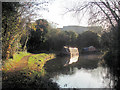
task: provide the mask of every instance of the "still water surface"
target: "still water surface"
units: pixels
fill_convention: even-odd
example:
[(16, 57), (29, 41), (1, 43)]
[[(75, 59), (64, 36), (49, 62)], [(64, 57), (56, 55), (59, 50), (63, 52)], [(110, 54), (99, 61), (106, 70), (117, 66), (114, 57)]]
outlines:
[(106, 67), (103, 67), (98, 64), (100, 61), (100, 59), (102, 55), (101, 54), (97, 55), (99, 54), (92, 54), (90, 55), (83, 55), (71, 57), (58, 57), (54, 60), (48, 61), (45, 66), (46, 67), (46, 71), (47, 71), (50, 77), (53, 81), (54, 82), (55, 82), (62, 88), (108, 88), (112, 85), (112, 81), (110, 84), (110, 80), (109, 78), (105, 78), (108, 76), (107, 69)]

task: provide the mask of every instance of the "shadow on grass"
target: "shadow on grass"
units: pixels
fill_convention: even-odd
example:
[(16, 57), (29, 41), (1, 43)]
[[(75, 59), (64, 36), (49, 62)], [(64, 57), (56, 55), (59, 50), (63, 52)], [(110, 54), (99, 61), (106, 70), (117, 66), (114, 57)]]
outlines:
[(34, 90), (35, 89), (36, 90), (42, 88), (46, 88), (46, 90), (60, 90), (58, 88), (60, 87), (55, 83), (51, 82), (53, 81), (51, 80), (47, 77), (43, 77), (45, 78), (41, 77), (37, 76), (37, 75), (33, 78), (32, 78), (28, 76), (23, 72), (14, 72), (10, 73), (12, 72), (6, 73), (3, 72), (2, 88), (2, 90), (17, 89), (15, 90), (20, 89), (27, 89)]

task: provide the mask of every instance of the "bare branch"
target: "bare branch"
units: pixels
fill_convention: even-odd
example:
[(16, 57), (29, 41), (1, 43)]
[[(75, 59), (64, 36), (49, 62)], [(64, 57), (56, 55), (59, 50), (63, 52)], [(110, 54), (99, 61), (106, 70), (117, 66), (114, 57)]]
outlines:
[(101, 10), (107, 17), (109, 20), (113, 28), (114, 27), (115, 27), (110, 17), (109, 16), (102, 8), (97, 2), (94, 2)]
[(104, 3), (106, 2), (102, 2), (106, 7), (106, 9), (107, 7), (115, 19), (117, 23), (120, 18), (119, 17), (115, 12), (114, 10), (113, 12), (113, 8), (112, 10), (108, 2)]

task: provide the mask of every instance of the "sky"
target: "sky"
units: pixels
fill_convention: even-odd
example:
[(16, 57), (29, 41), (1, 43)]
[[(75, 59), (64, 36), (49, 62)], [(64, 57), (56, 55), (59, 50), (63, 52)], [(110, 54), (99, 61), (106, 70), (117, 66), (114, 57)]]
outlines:
[(88, 26), (88, 22), (87, 24), (88, 18), (90, 16), (87, 15), (83, 17), (82, 18), (82, 19), (80, 23), (80, 19), (77, 19), (81, 16), (76, 17), (73, 13), (69, 13), (65, 14), (66, 8), (65, 10), (66, 7), (71, 8), (73, 6), (74, 6), (77, 1), (78, 0), (56, 0), (54, 1), (48, 6), (49, 10), (49, 12), (45, 11), (41, 12), (42, 11), (38, 12), (41, 13), (43, 18), (49, 20), (47, 21), (52, 23), (53, 21), (54, 26), (58, 28), (62, 28), (63, 26), (74, 25), (84, 26)]

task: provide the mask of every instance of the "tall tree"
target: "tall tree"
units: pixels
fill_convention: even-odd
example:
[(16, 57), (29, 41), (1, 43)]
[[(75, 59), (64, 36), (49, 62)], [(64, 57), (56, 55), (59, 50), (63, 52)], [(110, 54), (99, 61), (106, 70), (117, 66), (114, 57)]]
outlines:
[(46, 33), (47, 35), (49, 25), (47, 21), (43, 19), (38, 19), (40, 20), (36, 20), (35, 24), (34, 22), (33, 25), (31, 28), (30, 36), (29, 40), (27, 44), (28, 51), (32, 52), (33, 50), (33, 52), (36, 51), (41, 51), (39, 50), (46, 48), (44, 47), (44, 43), (46, 40)]
[[(44, 10), (45, 8), (44, 9), (44, 4), (46, 4), (49, 2), (42, 1), (38, 3), (34, 2), (2, 2), (2, 18), (3, 16), (2, 21), (2, 42), (3, 44), (2, 49), (3, 47), (2, 52), (3, 53), (2, 56), (3, 58), (8, 59), (8, 58), (13, 56), (14, 52), (19, 49), (21, 45), (20, 46), (20, 42), (19, 44), (22, 35), (26, 33), (26, 35), (28, 35), (27, 33), (29, 29), (28, 28), (29, 25), (28, 25), (33, 17), (34, 14), (34, 16), (36, 15), (35, 11), (38, 10)], [(28, 39), (29, 38), (26, 38), (26, 43)]]
[(16, 16), (17, 14), (17, 9), (19, 8), (20, 4), (16, 2), (15, 3), (11, 2), (12, 3), (6, 2), (4, 3), (3, 1), (2, 6), (2, 18), (3, 16), (2, 21), (2, 36), (3, 50), (2, 48), (3, 55), (2, 53), (3, 57), (4, 57), (8, 59), (10, 54), (11, 47), (11, 43), (14, 39), (15, 33), (17, 33), (16, 30), (17, 32), (19, 26), (18, 22), (19, 24), (18, 19)]

